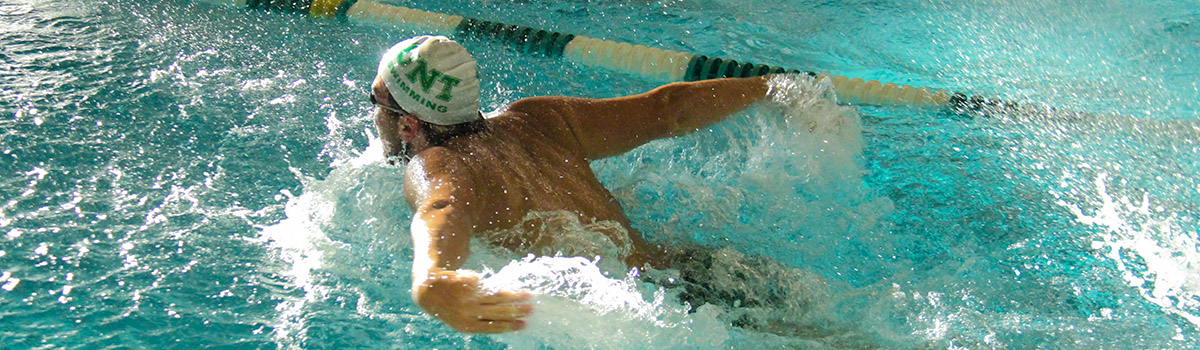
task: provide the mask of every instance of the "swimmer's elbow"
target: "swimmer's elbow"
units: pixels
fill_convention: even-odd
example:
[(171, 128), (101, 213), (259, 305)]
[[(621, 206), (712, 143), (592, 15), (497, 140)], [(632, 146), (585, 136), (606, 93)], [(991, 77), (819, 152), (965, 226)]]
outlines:
[(428, 199), (419, 203), (416, 209), (416, 214), (421, 215), (455, 211), (457, 207), (453, 198), (435, 198), (431, 199)]
[(434, 211), (448, 209), (451, 205), (451, 201), (448, 199), (438, 199), (427, 202), (423, 207), (424, 211)]
[(688, 133), (694, 130), (685, 121), (688, 113), (684, 107), (689, 104), (688, 98), (691, 87), (685, 83), (671, 83), (655, 89), (649, 95), (651, 107), (645, 110), (651, 114), (646, 118), (658, 119), (662, 134), (654, 138), (677, 136)]
[(427, 201), (419, 205), (413, 219), (413, 235), (437, 236), (444, 240), (450, 237), (469, 237), (472, 230), (471, 224), (472, 220), (469, 211), (461, 210), (462, 204), (452, 199), (436, 199)]

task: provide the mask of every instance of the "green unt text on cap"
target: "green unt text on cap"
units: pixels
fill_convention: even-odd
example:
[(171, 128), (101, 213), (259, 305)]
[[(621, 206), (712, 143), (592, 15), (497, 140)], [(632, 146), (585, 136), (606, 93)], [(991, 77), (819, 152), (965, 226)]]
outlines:
[[(448, 102), (453, 99), (452, 89), (461, 82), (461, 79), (445, 74), (439, 70), (430, 68), (427, 62), (422, 58), (415, 59), (405, 55), (418, 46), (419, 42), (401, 50), (397, 55), (397, 60), (393, 60), (389, 68), (392, 78), (397, 82), (399, 86), (413, 101), (439, 112), (444, 113), (448, 110), (447, 106), (430, 100), (412, 88), (409, 84), (418, 85), (425, 94), (429, 94), (437, 81), (442, 83), (440, 93), (434, 96), (435, 99)], [(400, 73), (400, 68), (415, 64), (407, 74)], [(404, 80), (400, 79), (402, 75)]]

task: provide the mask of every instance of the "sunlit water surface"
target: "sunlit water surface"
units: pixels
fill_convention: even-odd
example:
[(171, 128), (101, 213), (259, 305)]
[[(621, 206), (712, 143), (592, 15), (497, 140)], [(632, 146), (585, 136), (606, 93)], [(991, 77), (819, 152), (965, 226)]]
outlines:
[[(0, 348), (556, 348), (1195, 348), (1200, 347), (1200, 181), (1200, 6), (1188, 1), (899, 1), (777, 2), (767, 1), (511, 1), (395, 3), (406, 6), (697, 53), (1028, 101), (1095, 114), (1079, 121), (1061, 115), (972, 117), (925, 110), (836, 105), (824, 82), (792, 81), (767, 101), (724, 122), (684, 137), (656, 142), (592, 166), (638, 227), (654, 240), (697, 243), (705, 247), (701, 265), (629, 276), (622, 269), (590, 257), (525, 257), (478, 247), (472, 262), (491, 288), (525, 288), (540, 294), (527, 331), (499, 336), (459, 335), (422, 312), (410, 301), (410, 214), (401, 197), (401, 169), (383, 163), (365, 97), (379, 54), (393, 43), (416, 34), (412, 29), (360, 25), (181, 1), (0, 1), (0, 286)], [(646, 91), (659, 83), (543, 57), (528, 57), (484, 41), (459, 37), (481, 63), (484, 109), (492, 110), (523, 97), (542, 95), (609, 97)], [(696, 294), (682, 275), (698, 271), (725, 301), (701, 306), (684, 303)], [(568, 233), (585, 236), (589, 228), (580, 224)]]

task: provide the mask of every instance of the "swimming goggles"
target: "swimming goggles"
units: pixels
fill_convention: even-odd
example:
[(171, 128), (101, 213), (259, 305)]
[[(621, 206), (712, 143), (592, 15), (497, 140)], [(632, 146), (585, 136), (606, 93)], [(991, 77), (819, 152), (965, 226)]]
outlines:
[(401, 109), (392, 107), (379, 103), (375, 96), (373, 92), (369, 92), (369, 99), (372, 104), (379, 107), (396, 113), (402, 116), (410, 114), (410, 113)]

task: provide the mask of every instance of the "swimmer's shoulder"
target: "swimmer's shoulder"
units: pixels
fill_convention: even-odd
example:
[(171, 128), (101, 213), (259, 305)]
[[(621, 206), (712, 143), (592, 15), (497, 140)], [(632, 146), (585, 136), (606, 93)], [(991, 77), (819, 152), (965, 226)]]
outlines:
[(420, 151), (407, 165), (405, 171), (404, 188), (405, 196), (409, 203), (410, 207), (416, 208), (419, 203), (428, 200), (427, 195), (434, 192), (432, 188), (445, 186), (468, 189), (473, 187), (473, 182), (469, 175), (471, 173), (469, 167), (458, 152), (445, 147), (433, 147)]
[(540, 96), (521, 99), (511, 104), (494, 117), (490, 118), (495, 120), (494, 125), (501, 128), (508, 128), (511, 133), (528, 137), (538, 136), (553, 140), (557, 143), (572, 149), (578, 149), (578, 143), (570, 125), (566, 120), (571, 112), (570, 104), (581, 99), (557, 96)]
[(563, 113), (567, 113), (566, 106), (570, 99), (566, 97), (554, 96), (539, 96), (521, 99), (511, 104), (500, 113), (497, 118), (509, 118), (533, 122), (543, 125), (552, 125), (562, 124)]
[(424, 181), (428, 181), (440, 176), (450, 174), (466, 168), (463, 152), (449, 147), (437, 146), (425, 149), (413, 157), (406, 168), (406, 178), (411, 177), (417, 180)]

